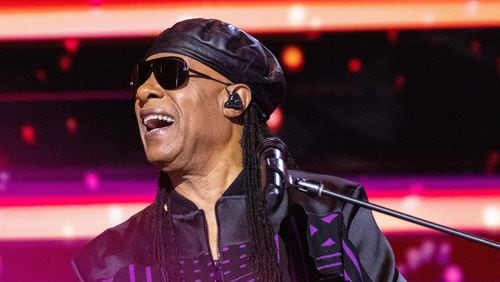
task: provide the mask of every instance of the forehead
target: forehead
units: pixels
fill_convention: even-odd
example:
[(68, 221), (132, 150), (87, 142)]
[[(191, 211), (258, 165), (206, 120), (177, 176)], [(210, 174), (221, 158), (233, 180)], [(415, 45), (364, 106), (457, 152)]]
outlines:
[(209, 75), (214, 78), (225, 81), (229, 81), (229, 79), (224, 76), (213, 69), (197, 60), (187, 56), (175, 53), (167, 52), (160, 52), (162, 53), (157, 53), (150, 56), (146, 59), (146, 61), (159, 58), (166, 57), (177, 57), (181, 58), (187, 62), (188, 67), (205, 74)]

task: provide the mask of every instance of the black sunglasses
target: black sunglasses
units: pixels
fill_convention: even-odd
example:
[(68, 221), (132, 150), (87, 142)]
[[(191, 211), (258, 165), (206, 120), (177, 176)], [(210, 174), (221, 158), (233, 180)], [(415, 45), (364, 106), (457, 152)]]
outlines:
[(163, 57), (151, 60), (141, 62), (134, 67), (130, 84), (132, 89), (132, 95), (135, 97), (137, 89), (148, 80), (153, 72), (155, 78), (162, 88), (168, 90), (172, 90), (180, 88), (186, 84), (189, 77), (195, 77), (209, 79), (223, 84), (227, 86), (231, 85), (231, 83), (224, 82), (211, 77), (207, 75), (189, 68), (186, 61), (181, 58), (172, 56), (170, 57)]

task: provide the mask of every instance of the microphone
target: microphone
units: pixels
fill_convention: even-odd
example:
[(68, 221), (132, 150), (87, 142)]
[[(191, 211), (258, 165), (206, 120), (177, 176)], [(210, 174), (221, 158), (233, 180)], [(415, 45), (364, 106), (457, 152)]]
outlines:
[(267, 137), (262, 143), (259, 148), (259, 165), (261, 177), (261, 187), (265, 195), (267, 210), (272, 210), (278, 206), (283, 196), (284, 190), (286, 186), (286, 180), (288, 176), (288, 170), (286, 164), (286, 155), (287, 149), (284, 143), (279, 138), (273, 137)]
[(267, 137), (262, 143), (259, 148), (259, 164), (261, 180), (261, 187), (264, 192), (266, 201), (266, 207), (269, 212), (276, 209), (284, 195), (284, 190), (291, 187), (312, 197), (317, 197), (326, 196), (333, 199), (338, 199), (366, 209), (372, 210), (416, 224), (464, 239), (498, 249), (500, 249), (500, 245), (496, 242), (471, 234), (467, 233), (442, 225), (420, 218), (358, 199), (332, 191), (320, 181), (298, 177), (288, 174), (288, 169), (286, 165), (286, 155), (287, 150), (285, 145), (279, 138), (273, 137)]
[(474, 235), (407, 214), (378, 205), (347, 196), (333, 191), (326, 186), (320, 181), (298, 177), (289, 174), (286, 164), (286, 156), (287, 149), (285, 145), (279, 138), (273, 137), (268, 137), (262, 143), (259, 148), (259, 165), (261, 176), (261, 187), (264, 191), (267, 211), (271, 211), (277, 208), (284, 194), (284, 190), (290, 187), (314, 197), (319, 197), (324, 196), (337, 199), (368, 209), (372, 210), (416, 224), (429, 228), (464, 239), (498, 249), (500, 249), (500, 243)]

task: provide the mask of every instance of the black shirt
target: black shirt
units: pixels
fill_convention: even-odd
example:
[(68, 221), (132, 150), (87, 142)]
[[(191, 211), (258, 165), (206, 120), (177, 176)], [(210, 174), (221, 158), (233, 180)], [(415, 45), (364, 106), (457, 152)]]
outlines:
[[(395, 268), (395, 260), (389, 244), (378, 228), (370, 211), (337, 200), (313, 198), (294, 190), (289, 190), (279, 205), (269, 216), (274, 228), (278, 261), (285, 281), (405, 281)], [(216, 216), (219, 229), (219, 260), (214, 260), (209, 249), (207, 227), (203, 210), (198, 209), (195, 204), (172, 190), (171, 203), (175, 237), (179, 256), (179, 271), (184, 281), (254, 281), (256, 277), (254, 267), (249, 258), (250, 247), (242, 173), (230, 186), (216, 204)], [(95, 238), (76, 255), (73, 262), (77, 274), (82, 281), (162, 281), (150, 247), (153, 205), (150, 205), (123, 223), (107, 230)], [(359, 184), (335, 177), (308, 173), (300, 171), (291, 171), (296, 175), (321, 181), (328, 187), (340, 193), (359, 199), (367, 200), (364, 190)]]

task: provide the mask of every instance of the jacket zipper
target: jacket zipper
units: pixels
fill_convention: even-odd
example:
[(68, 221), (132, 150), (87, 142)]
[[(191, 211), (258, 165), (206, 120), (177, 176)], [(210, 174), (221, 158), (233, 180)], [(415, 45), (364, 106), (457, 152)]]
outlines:
[(222, 268), (221, 260), (220, 243), (220, 227), (219, 220), (217, 214), (217, 207), (218, 201), (216, 204), (215, 210), (215, 214), (217, 225), (217, 231), (216, 250), (217, 258), (213, 258), (212, 251), (210, 245), (210, 241), (208, 235), (208, 227), (204, 211), (203, 213), (204, 217), (204, 223), (206, 239), (211, 259), (215, 269), (214, 272), (214, 278), (216, 282), (224, 282)]
[(217, 258), (214, 262), (215, 270), (214, 276), (218, 279), (217, 281), (223, 282), (224, 280), (222, 268), (222, 262), (221, 264), (222, 257), (220, 249), (220, 231), (221, 233), (220, 226), (220, 222), (218, 216), (218, 208), (219, 200), (218, 200), (215, 205), (215, 215), (217, 226), (217, 235), (216, 246)]
[(213, 260), (213, 262), (215, 269), (214, 274), (214, 278), (216, 282), (222, 282), (223, 280), (223, 276), (221, 266), (220, 260)]

